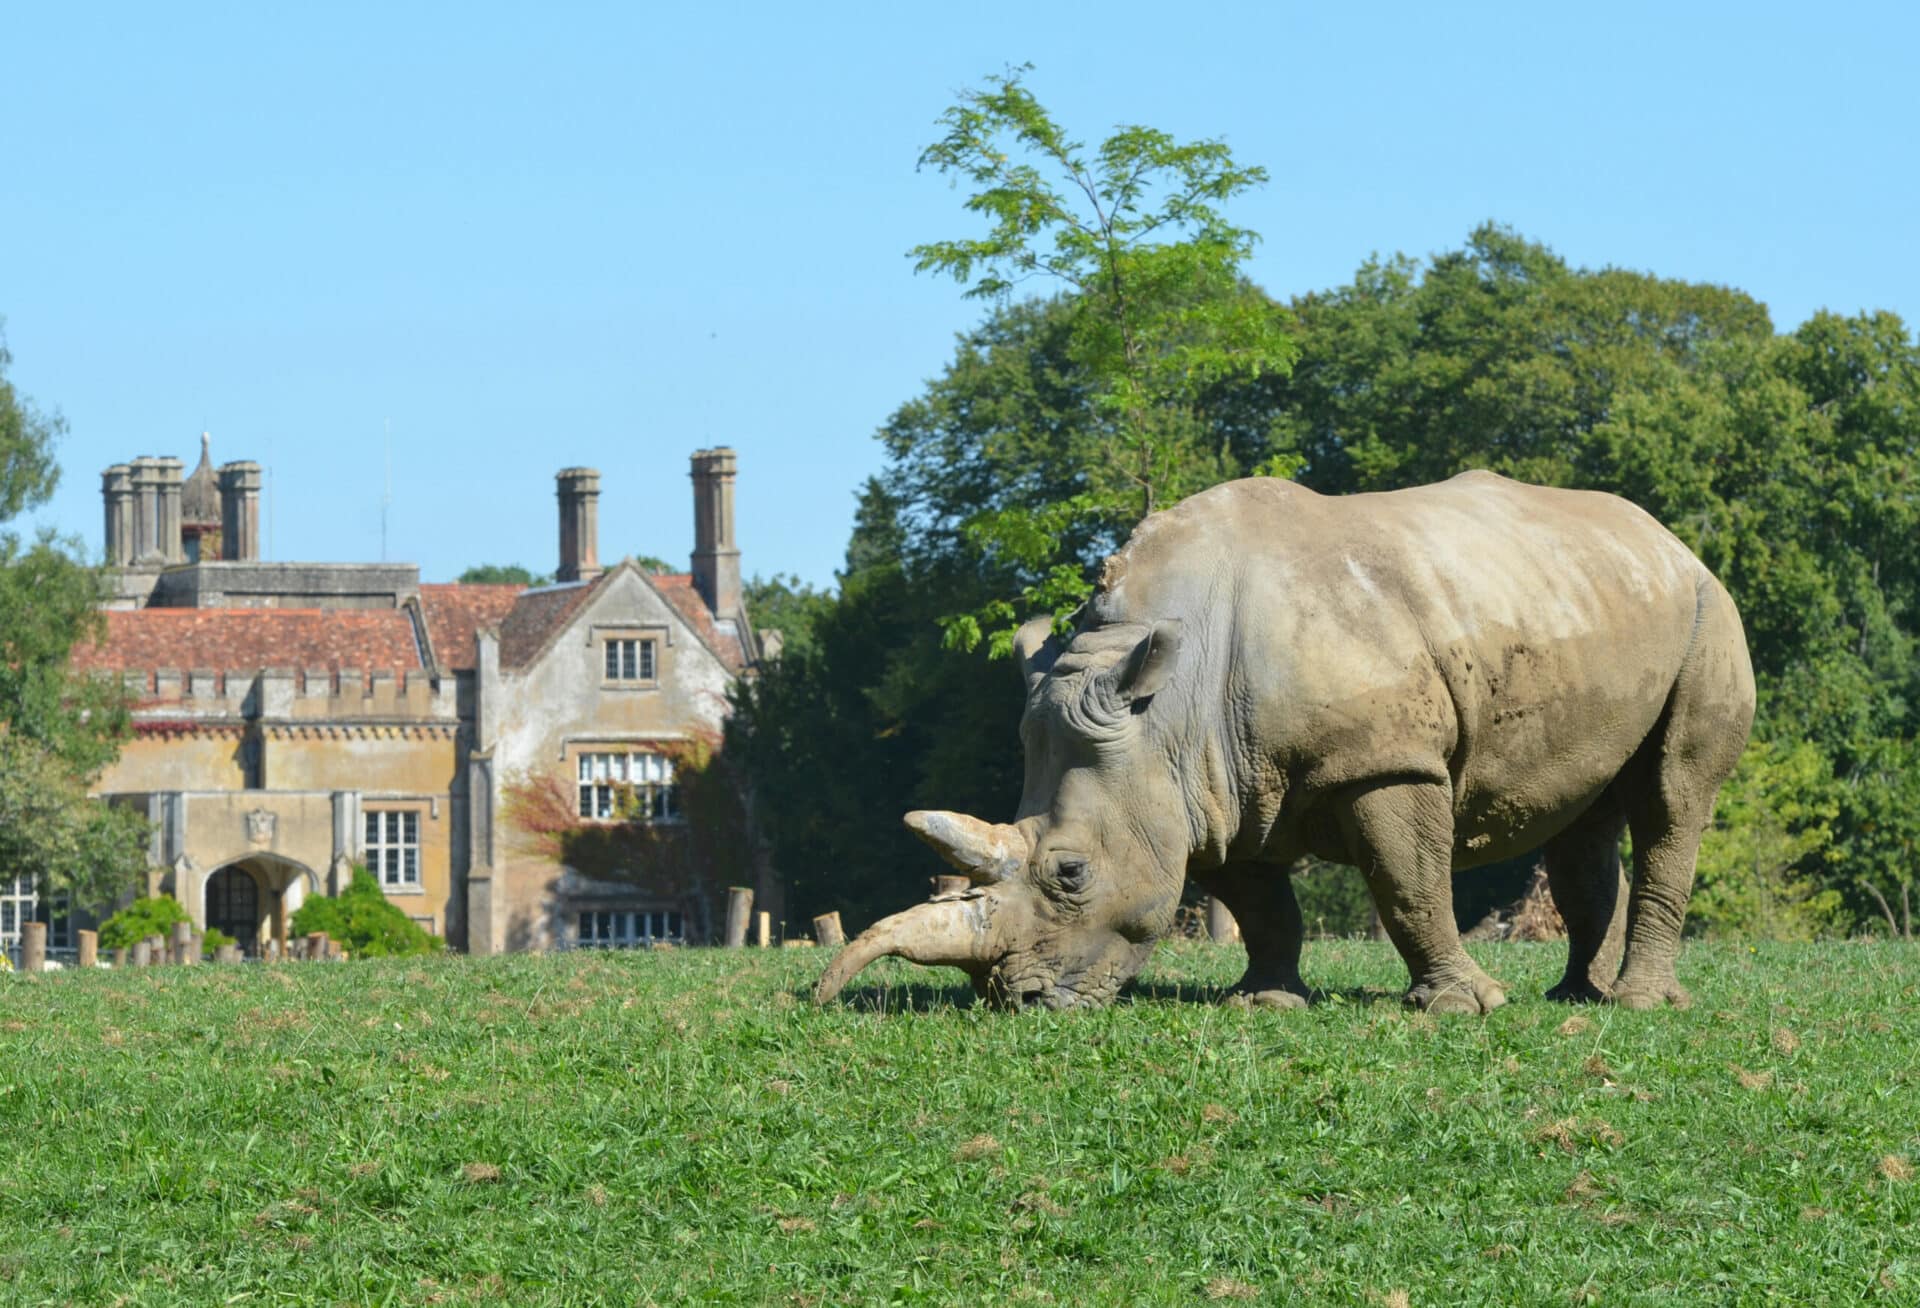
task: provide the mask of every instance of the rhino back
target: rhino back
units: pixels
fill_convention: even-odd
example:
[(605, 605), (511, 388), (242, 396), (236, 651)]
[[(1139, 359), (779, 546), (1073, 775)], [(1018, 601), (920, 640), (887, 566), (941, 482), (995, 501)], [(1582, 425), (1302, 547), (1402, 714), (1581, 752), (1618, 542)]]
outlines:
[(1457, 861), (1463, 866), (1531, 849), (1583, 810), (1640, 746), (1662, 712), (1691, 640), (1700, 586), (1716, 584), (1683, 545), (1643, 511), (1614, 496), (1530, 486), (1472, 472), (1438, 485), (1385, 493), (1326, 498), (1289, 483), (1262, 479), (1219, 486), (1147, 521), (1110, 564), (1094, 608), (1103, 621), (1181, 620), (1196, 654), (1173, 716), (1176, 751), (1205, 766), (1211, 807), (1237, 828), (1227, 841), (1240, 850), (1284, 844), (1288, 817), (1304, 818), (1318, 798), (1357, 783), (1388, 779), (1448, 782), (1454, 793)]

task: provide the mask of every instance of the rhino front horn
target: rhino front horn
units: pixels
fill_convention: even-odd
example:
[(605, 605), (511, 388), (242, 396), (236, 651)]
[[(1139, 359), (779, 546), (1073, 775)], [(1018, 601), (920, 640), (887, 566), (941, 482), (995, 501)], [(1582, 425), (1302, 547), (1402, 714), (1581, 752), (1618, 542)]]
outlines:
[(1023, 867), (1031, 850), (1026, 836), (1017, 826), (988, 823), (965, 814), (943, 811), (913, 811), (904, 816), (906, 826), (937, 851), (948, 864), (966, 875), (978, 886), (1010, 879)]
[(816, 1005), (830, 1003), (854, 976), (879, 957), (893, 955), (927, 966), (954, 966), (975, 973), (1006, 953), (993, 919), (995, 905), (990, 894), (975, 893), (966, 899), (951, 899), (924, 903), (879, 921), (843, 948), (817, 983), (814, 993)]

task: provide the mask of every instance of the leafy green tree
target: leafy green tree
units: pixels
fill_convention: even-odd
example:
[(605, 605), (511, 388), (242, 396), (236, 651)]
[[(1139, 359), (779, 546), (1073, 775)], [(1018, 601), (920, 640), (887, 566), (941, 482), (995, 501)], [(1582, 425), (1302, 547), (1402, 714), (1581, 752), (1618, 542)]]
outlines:
[[(75, 645), (100, 633), (97, 605), (104, 596), (104, 575), (81, 560), (78, 545), (47, 532), (26, 543), (13, 531), (0, 530), (0, 875), (32, 875), (43, 892), (64, 889), (81, 905), (105, 905), (137, 881), (145, 866), (145, 822), (134, 810), (90, 800), (86, 789), (115, 757), (130, 727), (126, 695), (116, 683), (75, 676), (69, 662)], [(59, 479), (53, 448), (66, 428), (60, 417), (44, 415), (16, 392), (5, 373), (12, 358), (0, 340), (0, 524), (48, 499)]]
[(641, 553), (633, 556), (634, 562), (645, 572), (656, 575), (671, 574), (680, 571), (664, 559), (650, 554)]
[(517, 585), (529, 587), (547, 585), (552, 578), (545, 574), (537, 574), (518, 564), (499, 565), (483, 564), (466, 568), (455, 580), (461, 584)]
[(1085, 541), (1117, 542), (1135, 521), (1235, 471), (1208, 435), (1202, 399), (1228, 380), (1287, 370), (1296, 352), (1275, 305), (1243, 282), (1240, 272), (1257, 236), (1224, 220), (1220, 206), (1267, 180), (1263, 169), (1238, 165), (1220, 140), (1182, 142), (1145, 126), (1122, 127), (1091, 150), (1068, 134), (1024, 86), (1018, 69), (965, 93), (941, 118), (946, 134), (924, 150), (920, 164), (973, 187), (964, 207), (990, 224), (985, 236), (930, 242), (910, 251), (917, 271), (945, 272), (968, 287), (967, 294), (1001, 304), (1032, 287), (1060, 294), (1058, 347), (1085, 399), (1070, 494), (982, 508), (965, 523), (972, 545), (1008, 566), (1018, 579), (1018, 600), (999, 597), (948, 622), (949, 640), (970, 650), (990, 633), (993, 652), (1005, 653), (1023, 608), (1069, 613), (1091, 592), (1090, 561), (1078, 552)]
[(444, 948), (444, 940), (425, 931), (384, 895), (376, 879), (362, 866), (355, 865), (350, 883), (338, 896), (314, 896), (304, 901), (291, 917), (290, 928), (296, 936), (324, 932), (354, 958), (393, 957), (435, 953)]
[(831, 610), (835, 601), (833, 594), (805, 583), (798, 576), (777, 574), (769, 577), (754, 576), (744, 586), (746, 605), (755, 629), (762, 633), (779, 631), (782, 643), (782, 657), (807, 657), (814, 648), (814, 627), (823, 615)]

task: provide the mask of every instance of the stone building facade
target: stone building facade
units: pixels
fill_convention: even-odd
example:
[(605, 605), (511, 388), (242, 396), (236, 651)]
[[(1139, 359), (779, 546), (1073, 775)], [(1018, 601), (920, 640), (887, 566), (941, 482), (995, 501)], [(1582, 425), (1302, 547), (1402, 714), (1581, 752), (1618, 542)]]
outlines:
[[(307, 896), (337, 894), (364, 865), (395, 904), (454, 947), (478, 954), (703, 938), (712, 931), (710, 888), (651, 880), (641, 869), (575, 869), (514, 821), (516, 793), (563, 796), (577, 824), (640, 823), (667, 849), (693, 836), (679, 802), (688, 757), (719, 739), (735, 678), (751, 675), (762, 652), (744, 605), (733, 517), (734, 451), (702, 449), (691, 458), (696, 524), (690, 573), (653, 575), (628, 559), (602, 569), (597, 552), (599, 473), (572, 467), (557, 474), (559, 555), (555, 582), (538, 587), (421, 583), (415, 565), (277, 563), (258, 558), (260, 469), (247, 461), (214, 468), (204, 442), (200, 466), (186, 478), (177, 459), (139, 459), (103, 474), (108, 558), (117, 574), (102, 641), (75, 653), (78, 668), (122, 679), (135, 697), (134, 736), (96, 787), (106, 802), (138, 805), (152, 821), (150, 891), (174, 894), (199, 926), (218, 926), (254, 952), (287, 933), (289, 916)], [(762, 867), (761, 901), (778, 896)]]

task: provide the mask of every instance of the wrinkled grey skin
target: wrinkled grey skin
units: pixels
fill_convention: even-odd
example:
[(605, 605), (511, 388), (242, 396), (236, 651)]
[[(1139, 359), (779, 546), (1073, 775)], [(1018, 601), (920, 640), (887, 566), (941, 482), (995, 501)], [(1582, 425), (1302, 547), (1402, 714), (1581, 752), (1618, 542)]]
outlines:
[[(1553, 897), (1569, 927), (1569, 964), (1552, 997), (1644, 1007), (1687, 1001), (1673, 971), (1700, 837), (1752, 724), (1754, 687), (1740, 618), (1722, 586), (1670, 533), (1630, 503), (1608, 495), (1531, 487), (1480, 471), (1409, 491), (1330, 498), (1271, 478), (1224, 484), (1146, 520), (1108, 565), (1070, 640), (1033, 621), (1016, 642), (1026, 680), (1024, 791), (1015, 822), (999, 826), (954, 813), (911, 813), (907, 821), (975, 886), (886, 919), (846, 947), (815, 991), (824, 1003), (870, 960), (885, 953), (965, 968), (990, 1000), (1057, 1007), (1108, 1003), (1169, 929), (1188, 876), (1225, 902), (1240, 923), (1250, 960), (1232, 1001), (1292, 1008), (1308, 1001), (1298, 964), (1303, 931), (1287, 868), (1306, 853), (1359, 867), (1411, 976), (1408, 1001), (1436, 1011), (1486, 1012), (1504, 1001), (1500, 988), (1462, 950), (1451, 909), (1452, 872), (1543, 848)], [(1630, 887), (1617, 858), (1622, 828), (1631, 828), (1634, 865)]]

